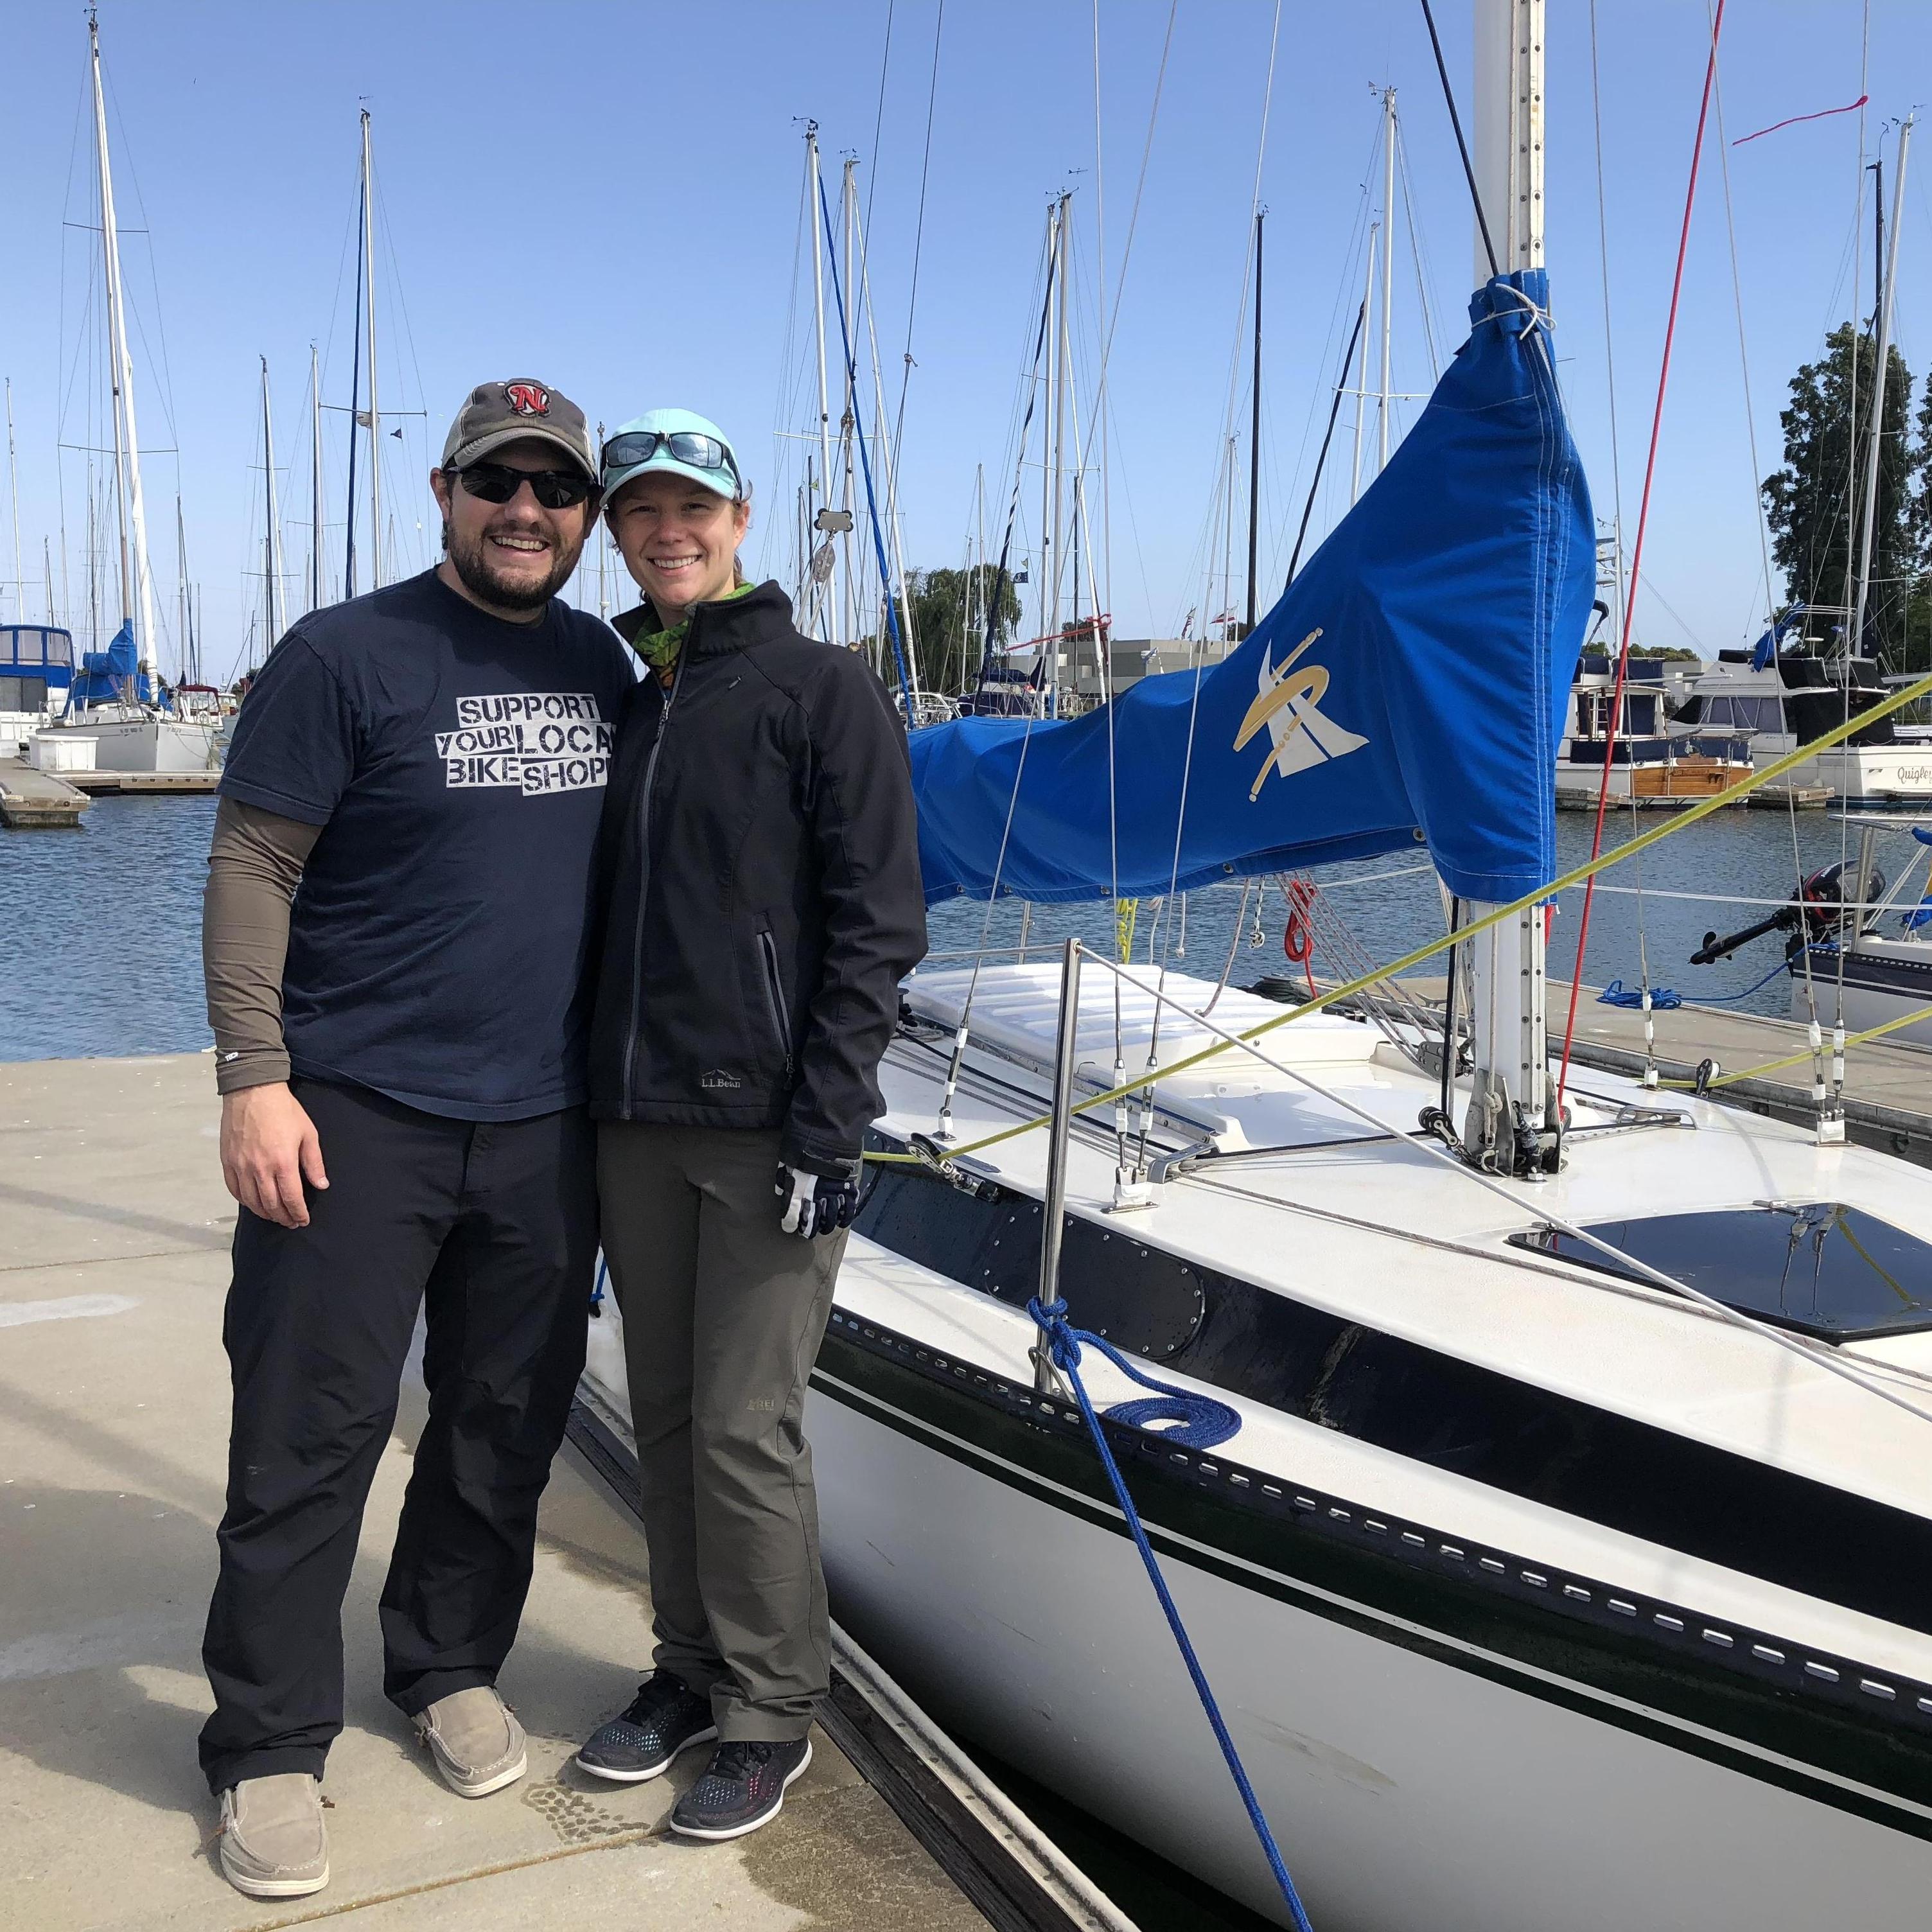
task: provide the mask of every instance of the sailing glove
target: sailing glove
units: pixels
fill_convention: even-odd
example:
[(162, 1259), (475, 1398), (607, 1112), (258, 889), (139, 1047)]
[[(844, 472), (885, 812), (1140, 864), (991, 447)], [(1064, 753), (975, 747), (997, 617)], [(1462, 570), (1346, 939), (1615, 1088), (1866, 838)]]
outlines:
[(775, 1192), (781, 1204), (782, 1231), (809, 1238), (850, 1226), (857, 1209), (860, 1193), (859, 1176), (856, 1169), (830, 1176), (818, 1174), (782, 1162), (777, 1168)]

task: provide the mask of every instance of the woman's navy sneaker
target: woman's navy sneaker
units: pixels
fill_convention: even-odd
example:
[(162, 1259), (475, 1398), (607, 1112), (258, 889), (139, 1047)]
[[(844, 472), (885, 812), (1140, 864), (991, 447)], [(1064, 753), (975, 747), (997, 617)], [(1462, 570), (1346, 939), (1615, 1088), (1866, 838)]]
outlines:
[(776, 1816), (782, 1808), (786, 1788), (806, 1771), (812, 1758), (810, 1740), (806, 1738), (787, 1743), (736, 1739), (719, 1744), (704, 1774), (676, 1803), (670, 1820), (671, 1830), (682, 1835), (710, 1840), (729, 1840), (754, 1831)]
[(675, 1674), (659, 1670), (640, 1685), (633, 1702), (619, 1716), (601, 1726), (578, 1752), (574, 1762), (584, 1772), (615, 1782), (642, 1782), (660, 1776), (684, 1749), (717, 1736), (708, 1699), (697, 1695)]

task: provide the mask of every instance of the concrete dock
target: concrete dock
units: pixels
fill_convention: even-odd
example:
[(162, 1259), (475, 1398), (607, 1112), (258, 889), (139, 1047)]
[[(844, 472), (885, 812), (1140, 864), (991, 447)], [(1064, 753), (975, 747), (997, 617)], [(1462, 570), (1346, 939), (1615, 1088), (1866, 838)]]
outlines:
[(76, 826), (90, 802), (88, 795), (60, 776), (38, 771), (18, 758), (0, 759), (0, 824), (16, 830)]
[(305, 1900), (250, 1902), (225, 1882), (210, 1842), (218, 1814), (195, 1767), (195, 1736), (209, 1704), (198, 1654), (223, 1496), (228, 1378), (220, 1336), (233, 1212), (216, 1166), (217, 1109), (209, 1059), (199, 1056), (0, 1064), (0, 1924), (32, 1932), (240, 1932), (339, 1918), (375, 1932), (448, 1927), (687, 1928), (984, 1932), (986, 1922), (825, 1736), (779, 1820), (740, 1842), (700, 1847), (669, 1837), (663, 1825), (676, 1795), (702, 1768), (698, 1752), (662, 1780), (631, 1788), (600, 1784), (566, 1768), (577, 1742), (628, 1700), (649, 1646), (643, 1546), (634, 1525), (574, 1449), (566, 1448), (544, 1500), (534, 1588), (502, 1686), (530, 1731), (531, 1771), (518, 1786), (471, 1803), (443, 1786), (381, 1693), (376, 1604), (421, 1411), (408, 1396), (375, 1485), (345, 1615), (348, 1720), (326, 1778), (334, 1879)]

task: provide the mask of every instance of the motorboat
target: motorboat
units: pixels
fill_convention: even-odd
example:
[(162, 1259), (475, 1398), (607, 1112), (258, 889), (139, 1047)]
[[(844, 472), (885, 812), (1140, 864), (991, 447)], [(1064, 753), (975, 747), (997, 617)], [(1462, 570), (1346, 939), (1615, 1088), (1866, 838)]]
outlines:
[[(1826, 620), (1850, 614), (1800, 606), (1772, 626), (1754, 649), (1720, 650), (1718, 662), (1693, 682), (1689, 700), (1664, 728), (1670, 736), (1694, 742), (1714, 734), (1742, 736), (1756, 766), (1766, 766), (1881, 702), (1890, 694), (1877, 661), (1849, 652), (1832, 638), (1816, 634)], [(1820, 751), (1790, 772), (1787, 782), (1795, 786), (1821, 785), (1847, 807), (1872, 808), (1932, 806), (1932, 745), (1888, 715), (1858, 728), (1846, 742)]]
[[(1794, 890), (1789, 904), (1740, 931), (1721, 937), (1708, 932), (1691, 964), (1712, 964), (1767, 934), (1783, 934), (1792, 1018), (1854, 1034), (1883, 1026), (1896, 1043), (1932, 1047), (1932, 885), (1926, 867), (1932, 856), (1932, 820), (1866, 814), (1849, 818), (1846, 831), (1857, 833), (1855, 856), (1814, 872)], [(1894, 868), (1889, 884), (1880, 859)]]
[[(1627, 662), (1621, 700), (1617, 697), (1615, 659), (1586, 651), (1572, 686), (1563, 740), (1558, 752), (1555, 800), (1559, 808), (1594, 808), (1600, 794), (1615, 805), (1652, 809), (1676, 809), (1724, 791), (1753, 769), (1748, 739), (1722, 730), (1671, 732), (1669, 727), (1688, 702), (1702, 662), (1632, 656)], [(1617, 722), (1613, 751), (1610, 745), (1612, 712)]]

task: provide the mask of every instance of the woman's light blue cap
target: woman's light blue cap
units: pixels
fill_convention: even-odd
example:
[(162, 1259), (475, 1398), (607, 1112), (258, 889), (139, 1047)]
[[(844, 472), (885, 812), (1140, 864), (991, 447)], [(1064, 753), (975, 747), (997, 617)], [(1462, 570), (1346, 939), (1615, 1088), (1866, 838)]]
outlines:
[[(663, 471), (682, 476), (732, 501), (749, 496), (741, 471), (735, 476), (730, 468), (704, 469), (676, 459), (667, 446), (661, 446), (647, 460), (613, 470), (606, 462), (602, 476), (602, 494), (606, 502), (631, 479), (647, 472)], [(736, 460), (735, 447), (723, 430), (710, 421), (689, 410), (669, 408), (650, 410), (618, 426), (605, 438), (605, 448), (626, 434), (649, 431), (665, 435), (682, 431), (708, 436), (724, 445)]]

